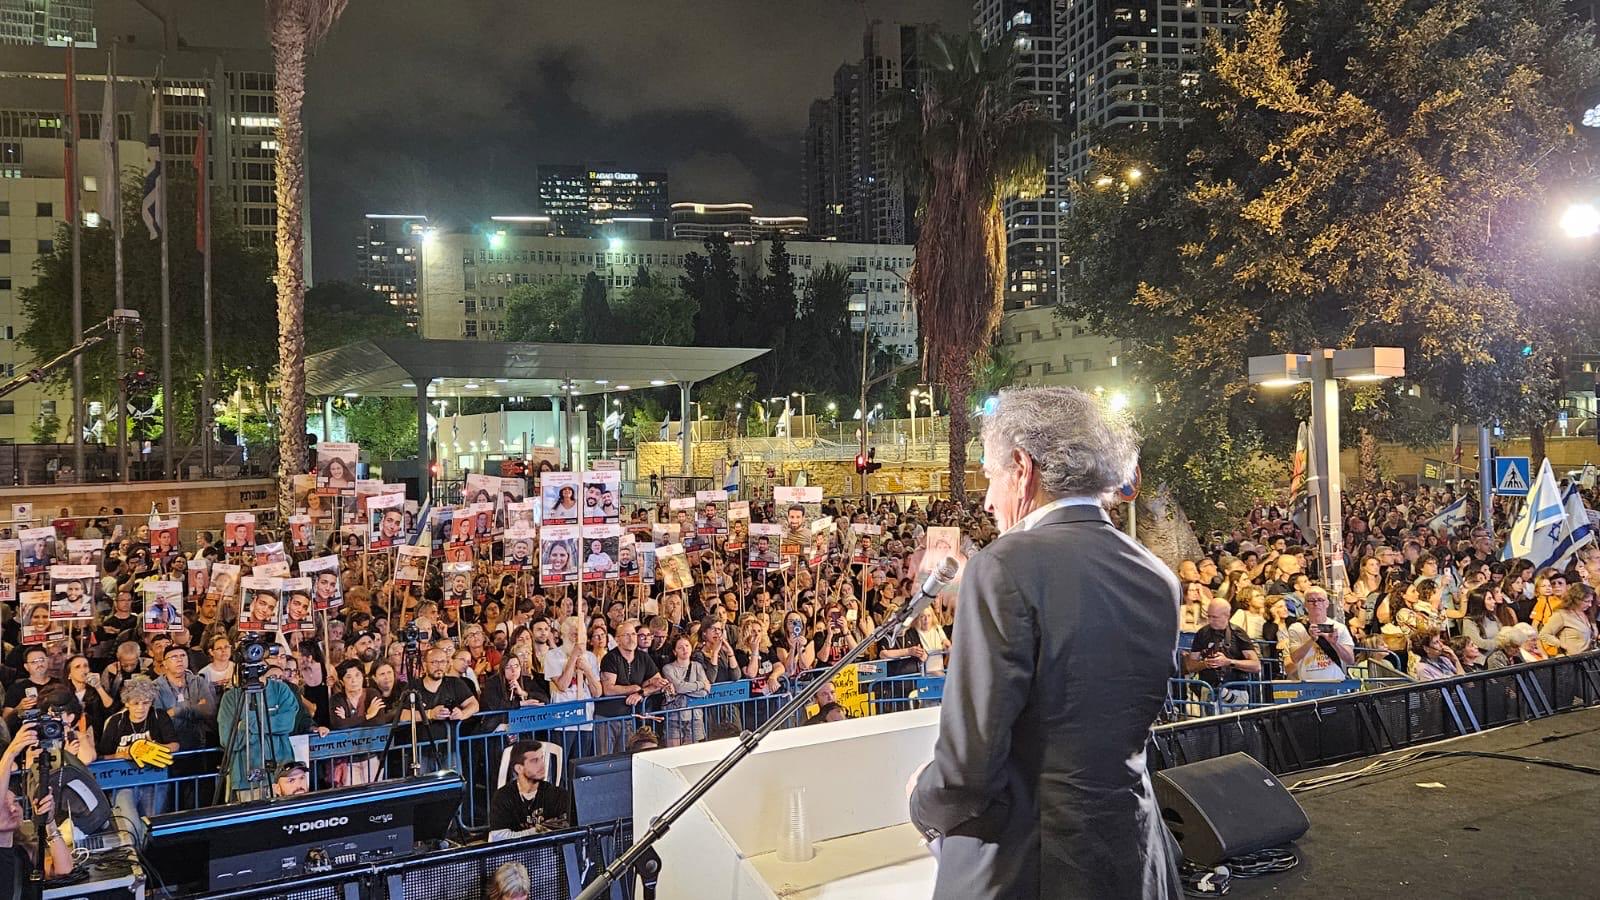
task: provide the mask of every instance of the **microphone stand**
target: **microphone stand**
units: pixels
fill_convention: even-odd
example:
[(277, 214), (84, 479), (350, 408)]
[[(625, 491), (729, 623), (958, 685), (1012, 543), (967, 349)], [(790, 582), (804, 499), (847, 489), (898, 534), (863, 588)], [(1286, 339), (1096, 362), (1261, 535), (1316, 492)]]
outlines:
[(646, 900), (653, 898), (662, 863), (653, 846), (671, 826), (741, 761), (752, 753), (766, 737), (794, 714), (804, 710), (807, 703), (836, 675), (856, 660), (869, 648), (894, 634), (896, 630), (913, 620), (926, 603), (910, 602), (848, 651), (838, 661), (805, 685), (781, 708), (753, 731), (747, 731), (739, 736), (738, 745), (657, 817), (631, 847), (609, 865), (574, 900), (598, 900), (632, 867), (638, 866)]

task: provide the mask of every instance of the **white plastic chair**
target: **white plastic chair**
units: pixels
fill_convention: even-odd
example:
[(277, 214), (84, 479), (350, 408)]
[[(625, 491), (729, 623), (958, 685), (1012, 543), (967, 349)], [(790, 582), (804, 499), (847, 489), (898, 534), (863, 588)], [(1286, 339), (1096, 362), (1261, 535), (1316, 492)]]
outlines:
[[(563, 765), (563, 751), (559, 745), (549, 742), (539, 742), (547, 757), (547, 779), (551, 784), (562, 785)], [(515, 744), (510, 744), (503, 750), (498, 768), (496, 788), (503, 786), (508, 782), (512, 762), (511, 753)]]

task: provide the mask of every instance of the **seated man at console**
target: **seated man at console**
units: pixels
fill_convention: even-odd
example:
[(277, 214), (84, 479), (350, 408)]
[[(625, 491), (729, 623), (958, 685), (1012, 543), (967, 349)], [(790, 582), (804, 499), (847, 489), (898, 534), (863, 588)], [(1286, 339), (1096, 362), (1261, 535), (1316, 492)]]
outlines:
[(570, 798), (565, 790), (547, 781), (547, 755), (539, 741), (524, 740), (514, 744), (510, 752), (510, 778), (491, 798), (489, 813), (490, 841), (501, 840), (531, 832), (564, 825), (570, 808)]
[(281, 798), (302, 795), (310, 792), (310, 775), (307, 765), (295, 759), (282, 764), (277, 770), (274, 785), (274, 795)]

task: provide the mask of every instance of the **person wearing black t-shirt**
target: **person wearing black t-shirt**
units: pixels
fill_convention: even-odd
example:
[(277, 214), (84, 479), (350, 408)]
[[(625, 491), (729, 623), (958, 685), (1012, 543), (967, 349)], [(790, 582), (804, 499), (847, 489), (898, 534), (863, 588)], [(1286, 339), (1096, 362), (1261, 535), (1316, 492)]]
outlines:
[(539, 741), (518, 741), (510, 751), (511, 767), (507, 783), (495, 791), (491, 799), (489, 811), (490, 840), (495, 840), (541, 827), (561, 825), (568, 818), (571, 802), (566, 790), (547, 782), (547, 756)]
[(1226, 600), (1215, 599), (1207, 607), (1206, 624), (1195, 632), (1190, 651), (1184, 653), (1184, 669), (1186, 674), (1211, 685), (1214, 690), (1219, 690), (1224, 682), (1244, 680), (1260, 672), (1261, 664), (1260, 658), (1247, 634), (1241, 629), (1230, 623), (1231, 608)]
[(48, 676), (49, 658), (44, 646), (32, 645), (23, 650), (23, 668), (27, 675), (6, 687), (4, 698), (4, 713), (7, 725), (14, 734), (18, 729), (18, 716), (35, 708), (39, 699), (53, 688), (60, 686), (61, 682)]
[[(39, 743), (31, 725), (23, 726), (0, 757), (0, 895), (9, 897), (22, 896), (22, 889), (33, 866), (33, 853), (37, 852), (37, 841), (27, 844), (21, 832), (26, 821), (21, 798), (10, 790), (12, 774), (26, 751)], [(49, 852), (45, 859), (45, 876), (49, 878), (70, 873), (73, 867), (71, 854), (55, 821), (53, 800), (49, 796), (35, 802), (35, 809), (48, 823), (46, 830)]]
[(134, 598), (132, 591), (126, 587), (118, 588), (114, 598), (112, 612), (100, 620), (93, 632), (96, 644), (96, 656), (103, 659), (110, 657), (119, 643), (124, 640), (137, 639), (139, 635), (140, 622), (138, 616), (133, 610)]
[[(626, 620), (618, 626), (615, 634), (617, 646), (606, 653), (601, 661), (602, 695), (616, 699), (595, 704), (595, 715), (599, 718), (619, 718), (628, 716), (651, 695), (666, 690), (667, 684), (651, 655), (638, 650), (636, 621)], [(611, 741), (606, 745), (619, 751), (626, 739), (625, 723), (613, 722), (596, 731), (597, 739)], [(601, 752), (611, 752), (603, 747)]]
[[(450, 653), (441, 646), (427, 651), (424, 676), (416, 687), (419, 704), (425, 718), (430, 721), (462, 721), (478, 712), (479, 702), (470, 684), (461, 678), (447, 675)], [(401, 710), (400, 721), (407, 722), (411, 721), (411, 710)]]

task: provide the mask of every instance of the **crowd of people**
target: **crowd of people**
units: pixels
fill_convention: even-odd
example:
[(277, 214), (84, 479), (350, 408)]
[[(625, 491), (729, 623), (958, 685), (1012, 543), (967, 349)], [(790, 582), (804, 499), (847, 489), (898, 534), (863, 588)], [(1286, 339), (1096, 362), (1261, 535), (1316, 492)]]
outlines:
[[(301, 609), (253, 613), (242, 584), (261, 563), (255, 552), (201, 531), (186, 546), (110, 510), (90, 520), (56, 519), (57, 530), (104, 546), (97, 577), (86, 582), (93, 612), (87, 621), (18, 616), (1, 603), (4, 770), (34, 750), (41, 711), (66, 722), (66, 750), (80, 765), (110, 757), (163, 766), (185, 751), (235, 745), (242, 644), (264, 643), (264, 688), (278, 766), (262, 773), (237, 751), (229, 778), (234, 797), (304, 792), (313, 781), (289, 736), (406, 723), (413, 717), (489, 733), (514, 709), (574, 701), (590, 703), (595, 752), (628, 752), (719, 736), (718, 722), (688, 704), (720, 682), (749, 681), (752, 695), (781, 695), (804, 673), (835, 661), (911, 598), (931, 538), (940, 554), (970, 555), (997, 536), (992, 519), (976, 506), (882, 500), (863, 507), (851, 500), (825, 500), (818, 513), (840, 524), (872, 526), (871, 552), (853, 552), (841, 527), (776, 565), (753, 567), (754, 551), (710, 539), (689, 553), (690, 584), (603, 582), (549, 586), (492, 552), (468, 574), (431, 559), (421, 585), (398, 580), (400, 566), (371, 567), (360, 556), (380, 553), (330, 533), (324, 546), (291, 562), (336, 555), (340, 564), (315, 572)], [(1207, 535), (1201, 555), (1178, 564), (1184, 635), (1175, 673), (1215, 687), (1253, 680), (1344, 681), (1358, 665), (1386, 664), (1393, 675), (1429, 680), (1594, 648), (1600, 549), (1590, 542), (1556, 568), (1535, 571), (1526, 560), (1501, 560), (1495, 536), (1478, 524), (1436, 529), (1429, 522), (1456, 499), (1447, 490), (1395, 487), (1347, 496), (1344, 557), (1350, 584), (1341, 598), (1330, 593), (1315, 549), (1281, 507), (1257, 506), (1234, 530)], [(510, 755), (504, 784), (488, 806), (492, 834), (517, 834), (560, 820), (571, 800), (549, 778), (539, 743), (505, 736)], [(870, 652), (894, 674), (939, 673), (956, 631), (955, 594), (949, 591), (895, 641)], [(325, 786), (359, 784), (385, 776), (376, 757), (327, 764), (317, 780)], [(168, 793), (142, 788), (117, 793), (130, 814), (158, 814)], [(750, 523), (797, 528), (783, 504), (752, 502)], [(220, 562), (239, 566), (237, 581), (193, 578), (190, 568)], [(14, 796), (0, 807), (0, 835), (16, 831), (24, 812)], [(841, 719), (846, 712), (825, 692), (813, 720)], [(633, 511), (634, 522), (669, 519), (664, 507)], [(30, 576), (13, 560), (19, 594)], [(247, 629), (251, 621), (277, 622), (278, 629)]]
[(1448, 490), (1425, 485), (1411, 490), (1398, 486), (1346, 495), (1342, 561), (1350, 582), (1341, 597), (1330, 593), (1316, 549), (1281, 507), (1258, 506), (1231, 532), (1212, 532), (1200, 557), (1180, 563), (1183, 631), (1190, 633), (1183, 672), (1216, 688), (1251, 680), (1345, 681), (1360, 664), (1368, 673), (1429, 680), (1591, 650), (1596, 646), (1596, 590), (1600, 585), (1600, 545), (1582, 544), (1554, 565), (1539, 570), (1528, 559), (1505, 558), (1498, 540), (1507, 509), (1497, 510), (1495, 533), (1481, 525), (1477, 503), (1469, 498), (1456, 526), (1440, 515), (1459, 500)]

